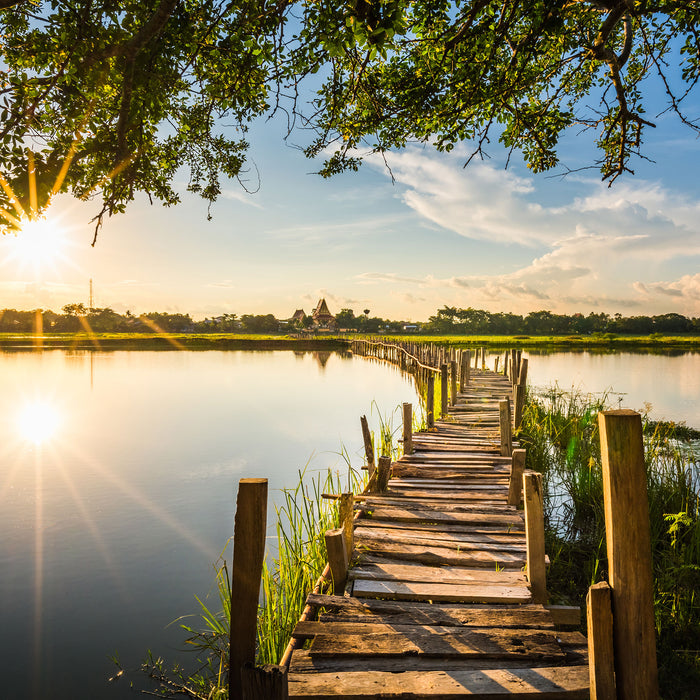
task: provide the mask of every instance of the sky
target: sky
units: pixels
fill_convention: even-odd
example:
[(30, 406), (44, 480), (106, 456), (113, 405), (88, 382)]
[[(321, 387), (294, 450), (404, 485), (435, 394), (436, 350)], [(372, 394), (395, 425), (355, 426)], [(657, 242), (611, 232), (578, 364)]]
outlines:
[[(89, 302), (89, 284), (93, 280), (94, 305), (118, 311), (188, 313), (196, 319), (230, 313), (273, 314), (282, 320), (301, 307), (309, 314), (323, 296), (334, 314), (342, 308), (398, 320), (423, 321), (445, 305), (522, 314), (545, 309), (557, 313), (652, 315), (673, 312), (700, 317), (700, 142), (694, 133), (669, 114), (659, 117), (646, 139), (646, 154), (653, 162), (635, 161), (635, 176), (621, 176), (610, 189), (594, 169), (563, 175), (563, 169), (533, 176), (516, 155), (505, 169), (506, 153), (496, 141), (489, 150), (491, 159), (464, 167), (469, 145), (446, 155), (416, 144), (387, 156), (395, 182), (383, 162), (369, 158), (359, 171), (326, 180), (313, 173), (319, 166), (294, 147), (295, 135), (285, 143), (283, 124), (277, 121), (255, 123), (248, 135), (251, 185), (260, 184), (257, 194), (247, 194), (237, 182), (227, 182), (207, 221), (207, 204), (185, 192), (185, 173), (179, 185), (183, 203), (168, 209), (139, 197), (124, 214), (106, 220), (95, 247), (91, 247), (97, 203), (81, 203), (67, 196), (58, 197), (46, 216), (54, 239), (63, 243), (30, 264), (12, 236), (0, 237), (0, 308), (60, 310), (66, 303)], [(562, 143), (561, 162), (573, 170), (596, 158), (592, 136), (571, 131)], [(688, 117), (700, 118), (700, 97), (687, 106)]]

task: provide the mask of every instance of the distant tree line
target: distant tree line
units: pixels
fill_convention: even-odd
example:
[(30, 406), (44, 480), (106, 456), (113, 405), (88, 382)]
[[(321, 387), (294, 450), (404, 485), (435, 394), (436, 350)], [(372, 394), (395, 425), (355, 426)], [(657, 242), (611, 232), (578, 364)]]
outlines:
[(642, 335), (648, 335), (656, 333), (671, 334), (700, 334), (700, 318), (690, 318), (674, 313), (652, 316), (635, 316), (625, 317), (620, 314), (590, 313), (586, 316), (580, 313), (569, 315), (552, 313), (548, 311), (531, 312), (525, 316), (509, 313), (491, 313), (487, 311), (470, 308), (464, 309), (445, 306), (420, 327), (422, 332), (440, 334), (477, 334), (514, 335), (518, 334), (555, 335), (608, 333)]
[[(464, 309), (445, 306), (421, 325), (369, 316), (369, 308), (357, 316), (350, 308), (343, 308), (335, 317), (338, 330), (365, 333), (400, 333), (406, 331), (426, 334), (515, 335), (565, 335), (606, 333), (639, 335), (664, 334), (700, 334), (700, 318), (690, 318), (674, 313), (652, 316), (636, 316), (624, 317), (620, 314), (597, 313), (564, 315), (543, 311), (531, 312), (525, 316), (509, 313), (496, 313), (470, 308)], [(156, 312), (134, 315), (130, 311), (120, 314), (109, 308), (89, 308), (81, 303), (64, 305), (61, 314), (42, 309), (27, 311), (8, 309), (0, 310), (0, 332), (34, 332), (38, 329), (45, 333), (71, 333), (84, 331), (100, 333), (160, 333), (286, 333), (310, 330), (313, 319), (307, 316), (297, 321), (281, 320), (270, 314), (259, 315), (245, 314), (239, 317), (229, 313), (195, 322), (189, 314)]]

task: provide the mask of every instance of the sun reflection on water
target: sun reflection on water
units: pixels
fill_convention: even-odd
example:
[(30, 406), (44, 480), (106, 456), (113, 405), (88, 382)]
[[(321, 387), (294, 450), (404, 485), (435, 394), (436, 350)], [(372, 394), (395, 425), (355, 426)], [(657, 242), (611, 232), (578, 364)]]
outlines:
[(21, 408), (17, 417), (17, 426), (20, 434), (23, 439), (36, 445), (40, 445), (52, 439), (57, 433), (61, 423), (59, 410), (56, 406), (45, 399), (37, 399), (27, 403)]

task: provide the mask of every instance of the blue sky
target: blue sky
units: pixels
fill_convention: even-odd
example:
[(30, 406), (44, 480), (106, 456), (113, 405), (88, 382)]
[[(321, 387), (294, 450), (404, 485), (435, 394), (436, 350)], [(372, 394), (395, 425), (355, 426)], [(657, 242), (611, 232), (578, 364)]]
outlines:
[[(48, 220), (59, 223), (64, 241), (61, 253), (33, 266), (15, 255), (12, 236), (0, 239), (0, 308), (60, 308), (67, 303), (88, 300), (89, 279), (93, 279), (95, 305), (136, 313), (153, 310), (189, 313), (196, 319), (225, 313), (272, 313), (283, 319), (302, 306), (309, 313), (323, 295), (333, 313), (344, 307), (390, 318), (422, 321), (444, 305), (523, 313), (543, 309), (564, 313), (602, 311), (627, 315), (674, 312), (700, 316), (700, 188), (697, 183), (700, 142), (693, 132), (666, 114), (647, 135), (647, 155), (656, 162), (635, 162), (636, 175), (622, 177), (609, 189), (595, 169), (554, 178), (552, 173), (531, 176), (516, 155), (506, 171), (504, 150), (495, 142), (490, 150), (491, 160), (462, 167), (469, 150), (441, 155), (429, 147), (413, 146), (388, 156), (396, 184), (382, 163), (370, 159), (358, 172), (324, 180), (312, 173), (317, 166), (283, 141), (282, 123), (256, 123), (249, 134), (251, 159), (260, 174), (260, 192), (248, 196), (235, 181), (224, 185), (224, 194), (212, 208), (213, 221), (207, 221), (206, 205), (183, 191), (182, 205), (168, 209), (139, 198), (124, 215), (107, 220), (93, 249), (90, 220), (99, 207), (63, 197), (52, 206)], [(592, 137), (572, 131), (562, 144), (562, 162), (574, 169), (595, 159)], [(698, 96), (686, 109), (691, 119), (700, 117)]]

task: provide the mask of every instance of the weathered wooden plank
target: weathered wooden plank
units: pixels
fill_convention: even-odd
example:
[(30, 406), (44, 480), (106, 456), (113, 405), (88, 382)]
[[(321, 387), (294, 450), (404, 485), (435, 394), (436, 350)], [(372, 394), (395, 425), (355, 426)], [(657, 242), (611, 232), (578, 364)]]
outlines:
[(467, 628), (409, 625), (358, 625), (351, 623), (298, 623), (307, 630), (307, 637), (313, 635), (310, 651), (312, 655), (347, 656), (358, 654), (371, 654), (375, 656), (400, 656), (409, 655), (446, 657), (450, 656), (490, 658), (520, 658), (525, 663), (531, 659), (548, 659), (555, 662), (564, 660), (564, 654), (553, 632), (528, 629)]
[(442, 533), (460, 533), (473, 535), (472, 541), (480, 541), (480, 537), (487, 542), (505, 542), (518, 541), (524, 537), (524, 531), (522, 527), (510, 526), (503, 527), (497, 526), (462, 524), (442, 523), (438, 526), (434, 524), (414, 523), (407, 523), (402, 521), (382, 520), (372, 517), (356, 521), (357, 527), (370, 528), (377, 528), (389, 530), (401, 530), (434, 532), (437, 526)]
[[(425, 657), (417, 656), (390, 658), (357, 655), (349, 657), (337, 658), (313, 655), (307, 650), (296, 650), (292, 659), (289, 673), (320, 673), (332, 671), (336, 673), (344, 673), (354, 671), (381, 671), (395, 673), (410, 671), (458, 671), (484, 669), (522, 668), (523, 664), (521, 659), (514, 659), (454, 658)], [(530, 667), (551, 666), (551, 661), (534, 659), (528, 662)]]
[(339, 616), (357, 616), (374, 617), (393, 624), (401, 624), (401, 620), (408, 619), (408, 624), (415, 623), (446, 626), (511, 627), (535, 627), (543, 629), (554, 628), (551, 616), (541, 605), (467, 604), (448, 604), (417, 602), (408, 602), (380, 599), (360, 599), (348, 597), (319, 594), (310, 594), (307, 599), (307, 603)]
[(469, 569), (461, 567), (435, 567), (388, 561), (380, 562), (363, 563), (349, 572), (351, 578), (356, 579), (379, 580), (390, 580), (408, 582), (432, 582), (465, 584), (470, 583), (492, 583), (500, 585), (527, 585), (526, 577), (523, 572), (507, 571), (495, 571), (480, 569)]
[[(392, 558), (400, 558), (409, 561), (417, 561), (438, 566), (451, 565), (470, 567), (499, 567), (521, 569), (525, 564), (526, 560), (525, 555), (504, 551), (488, 551), (461, 549), (436, 546), (401, 544), (390, 542), (383, 543), (377, 542), (372, 544), (370, 551), (376, 555), (380, 554)], [(366, 546), (366, 542), (358, 543), (358, 548)]]
[(355, 536), (358, 541), (358, 547), (372, 546), (376, 543), (391, 542), (411, 544), (432, 543), (436, 546), (447, 547), (455, 547), (463, 549), (477, 549), (483, 551), (494, 551), (492, 550), (515, 552), (525, 555), (526, 549), (524, 537), (502, 538), (498, 541), (490, 541), (486, 538), (474, 536), (470, 533), (444, 532), (437, 530), (431, 532), (427, 530), (410, 530), (355, 527)]
[(465, 490), (450, 492), (442, 490), (434, 490), (398, 488), (390, 484), (386, 494), (406, 499), (412, 498), (438, 500), (443, 499), (451, 502), (466, 501), (495, 501), (496, 503), (507, 504), (507, 499), (508, 491), (507, 487), (497, 487), (490, 489), (480, 487), (478, 491), (476, 487), (472, 490)]
[(394, 698), (411, 698), (418, 700), (437, 698), (449, 700), (470, 695), (497, 700), (524, 700), (546, 693), (548, 700), (588, 700), (588, 671), (584, 666), (509, 669), (484, 669), (457, 671), (409, 671), (402, 673), (380, 672), (349, 672), (345, 673), (289, 674), (289, 696), (304, 700), (324, 700), (331, 696), (342, 697), (346, 700), (360, 700)]
[(522, 526), (523, 520), (522, 515), (517, 513), (501, 512), (488, 513), (478, 509), (468, 510), (449, 509), (451, 510), (428, 509), (407, 505), (403, 507), (394, 507), (368, 504), (364, 509), (370, 511), (373, 517), (379, 519), (392, 519), (396, 521), (411, 522), (422, 522), (439, 523), (444, 522), (482, 524), (491, 524), (506, 527), (510, 524)]
[(400, 497), (396, 495), (392, 496), (371, 494), (367, 496), (358, 506), (359, 510), (370, 511), (382, 506), (390, 506), (401, 508), (419, 509), (433, 512), (456, 513), (468, 512), (503, 515), (511, 515), (520, 519), (524, 517), (522, 512), (511, 506), (501, 503), (495, 503), (491, 505), (485, 505), (478, 503), (471, 503), (467, 501), (450, 503), (442, 499), (427, 498), (420, 500)]
[(356, 597), (373, 597), (380, 596), (400, 600), (427, 600), (451, 602), (496, 603), (530, 603), (532, 599), (529, 588), (525, 585), (518, 586), (498, 585), (494, 583), (477, 583), (469, 584), (414, 582), (408, 582), (375, 580), (373, 581), (360, 579), (353, 582), (352, 594)]

